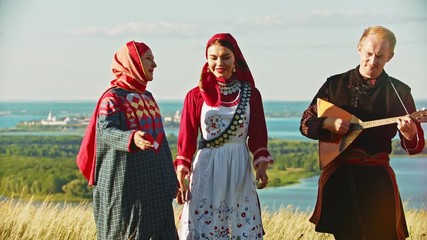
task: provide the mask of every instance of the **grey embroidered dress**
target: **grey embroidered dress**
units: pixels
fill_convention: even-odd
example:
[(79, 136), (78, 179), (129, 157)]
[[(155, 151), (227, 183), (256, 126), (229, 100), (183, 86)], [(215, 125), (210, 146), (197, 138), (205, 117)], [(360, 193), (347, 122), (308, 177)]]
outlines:
[[(142, 94), (116, 88), (106, 93), (101, 101), (98, 112), (97, 131), (97, 156), (95, 176), (97, 180), (94, 190), (94, 212), (98, 233), (97, 239), (175, 239), (176, 233), (172, 204), (177, 188), (176, 176), (173, 168), (171, 153), (162, 125), (162, 121), (157, 104), (151, 94), (147, 90)], [(140, 129), (154, 139), (157, 149), (141, 150), (135, 146), (132, 140), (134, 132)]]

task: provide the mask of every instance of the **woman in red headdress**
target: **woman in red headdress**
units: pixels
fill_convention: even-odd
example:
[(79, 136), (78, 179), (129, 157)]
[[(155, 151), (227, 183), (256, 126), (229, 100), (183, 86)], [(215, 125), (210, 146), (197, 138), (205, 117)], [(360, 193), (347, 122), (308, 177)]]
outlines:
[(162, 120), (158, 106), (151, 93), (146, 90), (147, 83), (153, 80), (153, 71), (157, 67), (152, 52), (148, 46), (143, 43), (131, 41), (118, 50), (113, 59), (112, 68), (113, 74), (117, 77), (111, 83), (111, 87), (103, 94), (99, 100), (83, 140), (77, 159), (77, 163), (83, 174), (94, 187), (93, 202), (98, 239), (176, 239), (176, 230), (172, 202), (177, 190), (177, 181), (172, 162), (171, 152), (163, 130)]
[[(206, 55), (207, 61), (203, 67), (199, 85), (188, 92), (184, 103), (178, 140), (178, 154), (174, 162), (180, 187), (177, 198), (177, 202), (184, 205), (180, 221), (179, 239), (263, 239), (263, 230), (260, 209), (256, 188), (263, 188), (267, 185), (268, 179), (266, 171), (268, 166), (273, 160), (267, 148), (268, 137), (261, 96), (255, 85), (252, 75), (236, 41), (229, 33), (221, 33), (213, 36), (208, 42), (206, 48)], [(250, 161), (249, 150), (253, 155), (253, 165)], [(256, 174), (255, 179), (251, 166), (255, 167)], [(198, 142), (199, 131), (201, 138)]]

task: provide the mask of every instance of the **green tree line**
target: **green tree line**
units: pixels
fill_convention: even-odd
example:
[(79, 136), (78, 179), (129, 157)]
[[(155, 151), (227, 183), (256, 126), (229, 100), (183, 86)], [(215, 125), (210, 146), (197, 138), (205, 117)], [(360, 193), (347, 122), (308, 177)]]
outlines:
[[(72, 197), (81, 198), (91, 198), (92, 189), (88, 187), (87, 182), (79, 171), (75, 162), (76, 156), (79, 150), (82, 136), (1, 136), (0, 141), (0, 192), (7, 195), (14, 194), (44, 195), (51, 194), (64, 194)], [(270, 139), (268, 146), (270, 152), (273, 156), (275, 163), (271, 166), (272, 170), (284, 171), (288, 168), (298, 168), (302, 169), (306, 172), (318, 172), (318, 146), (316, 141), (294, 141), (279, 139)], [(177, 137), (174, 135), (168, 135), (168, 139), (172, 154), (175, 159), (177, 151)], [(393, 154), (404, 154), (405, 152), (400, 146), (399, 141), (393, 141)]]
[(75, 158), (78, 152), (82, 138), (79, 136), (3, 136), (0, 139), (0, 190), (1, 194), (36, 195), (64, 194), (75, 197), (86, 198), (91, 196), (92, 190), (88, 187), (87, 182), (80, 173), (75, 162)]

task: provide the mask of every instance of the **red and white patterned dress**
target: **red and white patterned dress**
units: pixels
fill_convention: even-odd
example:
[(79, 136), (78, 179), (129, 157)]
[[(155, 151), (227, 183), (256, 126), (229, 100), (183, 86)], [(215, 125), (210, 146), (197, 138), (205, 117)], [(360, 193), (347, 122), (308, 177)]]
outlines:
[[(260, 161), (272, 162), (272, 159), (266, 147), (267, 143), (267, 134), (261, 97), (257, 89), (249, 89), (246, 93), (244, 87), (233, 101), (213, 107), (206, 104), (200, 94), (198, 86), (189, 92), (184, 103), (182, 122), (179, 136), (178, 143), (178, 155), (175, 163), (178, 170), (183, 169), (190, 169), (190, 190), (191, 198), (184, 206), (180, 221), (179, 235), (180, 239), (263, 239), (263, 230), (260, 209), (248, 147), (254, 155), (254, 166)], [(196, 152), (198, 133), (200, 129), (202, 138), (207, 141), (214, 139), (219, 140), (210, 142), (215, 147), (200, 146)], [(191, 160), (194, 153), (196, 154), (195, 159)]]

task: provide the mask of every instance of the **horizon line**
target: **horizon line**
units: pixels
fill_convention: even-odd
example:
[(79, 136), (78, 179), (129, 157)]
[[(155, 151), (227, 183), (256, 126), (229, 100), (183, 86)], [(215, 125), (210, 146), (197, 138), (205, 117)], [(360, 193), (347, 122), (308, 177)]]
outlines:
[[(97, 99), (0, 99), (0, 103), (21, 102), (19, 103), (32, 102), (95, 102), (99, 100)], [(282, 102), (280, 101), (287, 102), (303, 102), (312, 101), (309, 99), (304, 99), (306, 100), (298, 99), (263, 99), (263, 102)], [(184, 99), (166, 99), (156, 98), (156, 101), (160, 102), (161, 101), (168, 101), (175, 102), (184, 101)], [(414, 101), (427, 101), (427, 98), (419, 98), (421, 99), (414, 98)]]
[[(97, 99), (0, 99), (0, 102), (5, 103), (16, 102), (20, 102), (24, 103), (25, 102), (95, 102), (99, 100)], [(305, 102), (310, 101), (312, 100), (307, 100), (287, 99), (263, 99), (263, 102), (271, 102), (275, 101), (277, 102), (284, 101), (301, 102)], [(174, 102), (184, 101), (184, 99), (167, 99), (155, 98), (157, 102), (163, 101), (167, 101)]]

